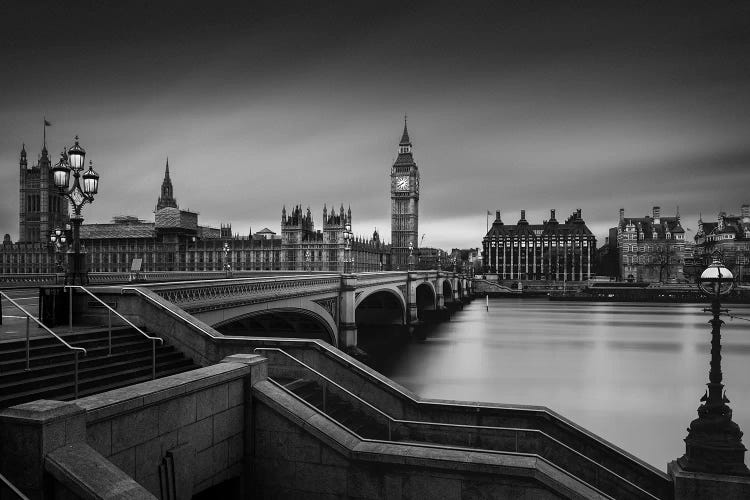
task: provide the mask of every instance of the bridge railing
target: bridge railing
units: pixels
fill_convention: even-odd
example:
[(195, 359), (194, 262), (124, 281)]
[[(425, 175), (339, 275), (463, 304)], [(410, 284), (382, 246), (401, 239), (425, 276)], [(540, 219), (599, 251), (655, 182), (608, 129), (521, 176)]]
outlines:
[[(322, 410), (326, 412), (326, 395), (333, 389), (358, 402), (360, 407), (368, 410), (378, 420), (385, 421), (388, 431), (388, 441), (408, 441), (411, 445), (416, 441), (419, 445), (469, 451), (480, 449), (484, 451), (530, 455), (535, 455), (557, 468), (576, 477), (604, 494), (619, 497), (654, 499), (660, 498), (542, 431), (537, 429), (462, 424), (399, 419), (389, 415), (310, 366), (278, 348), (256, 348), (255, 352), (262, 353), (269, 358), (269, 374), (272, 378), (277, 370), (282, 376), (286, 374), (283, 369), (279, 370), (279, 364), (284, 364), (282, 360), (291, 361), (294, 367), (301, 367), (321, 383), (323, 389)], [(280, 384), (275, 384), (291, 395), (309, 405), (306, 401)], [(364, 440), (374, 441), (360, 436)]]

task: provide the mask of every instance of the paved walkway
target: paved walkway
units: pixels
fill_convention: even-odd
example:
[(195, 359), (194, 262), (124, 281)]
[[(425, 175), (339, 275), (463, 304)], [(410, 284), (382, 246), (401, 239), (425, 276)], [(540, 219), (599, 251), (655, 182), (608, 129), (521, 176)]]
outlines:
[[(0, 343), (26, 338), (26, 315), (2, 297), (2, 325), (0, 325)], [(38, 289), (33, 288), (22, 290), (11, 290), (5, 292), (15, 301), (38, 319)], [(29, 337), (51, 337), (48, 332), (31, 319), (29, 325)], [(67, 325), (59, 325), (51, 329), (58, 335), (64, 338), (70, 331)], [(73, 333), (88, 331), (99, 330), (102, 327), (80, 326), (74, 326)]]

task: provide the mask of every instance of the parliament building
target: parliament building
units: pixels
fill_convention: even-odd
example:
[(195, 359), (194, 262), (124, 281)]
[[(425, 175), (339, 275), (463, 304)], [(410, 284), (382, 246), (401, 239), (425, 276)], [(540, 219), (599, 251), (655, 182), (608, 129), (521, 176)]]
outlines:
[[(288, 214), (282, 209), (281, 236), (268, 229), (245, 235), (233, 234), (230, 223), (217, 228), (198, 225), (198, 213), (179, 208), (174, 192), (167, 159), (164, 178), (155, 208), (154, 223), (129, 216), (118, 216), (110, 223), (80, 225), (81, 250), (87, 254), (87, 263), (89, 272), (130, 272), (134, 261), (140, 259), (140, 272), (172, 271), (223, 271), (228, 264), (232, 271), (306, 270), (340, 272), (344, 270), (344, 225), (352, 220), (351, 210), (323, 208), (323, 231), (315, 231), (309, 208), (305, 214), (299, 205)], [(54, 186), (46, 144), (37, 163), (29, 167), (25, 145), (20, 154), (20, 188), (19, 241), (14, 243), (6, 233), (0, 252), (0, 274), (61, 273), (66, 248), (56, 248), (48, 238), (55, 228), (62, 228), (69, 220), (67, 199), (59, 195)], [(370, 238), (355, 237), (351, 245), (352, 270), (356, 272), (387, 270), (391, 268), (390, 246), (381, 241), (377, 229)]]

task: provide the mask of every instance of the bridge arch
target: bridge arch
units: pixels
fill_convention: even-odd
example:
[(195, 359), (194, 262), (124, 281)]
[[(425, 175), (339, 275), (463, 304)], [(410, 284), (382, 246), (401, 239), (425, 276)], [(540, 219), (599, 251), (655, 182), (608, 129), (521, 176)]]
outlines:
[(338, 341), (338, 329), (330, 315), (324, 308), (313, 302), (305, 303), (305, 308), (289, 306), (255, 310), (233, 315), (209, 324), (223, 334), (228, 335), (263, 336), (289, 338), (315, 338), (323, 340), (336, 346)]
[(436, 309), (437, 303), (437, 295), (434, 286), (431, 282), (427, 281), (418, 285), (415, 290), (415, 300), (417, 307), (417, 315), (418, 319), (424, 319), (419, 317), (422, 311), (431, 311)]
[[(376, 324), (374, 323), (387, 324), (406, 324), (407, 318), (407, 303), (402, 293), (396, 286), (364, 290), (355, 300), (355, 316), (357, 323)], [(381, 316), (376, 322), (373, 314), (378, 314)]]

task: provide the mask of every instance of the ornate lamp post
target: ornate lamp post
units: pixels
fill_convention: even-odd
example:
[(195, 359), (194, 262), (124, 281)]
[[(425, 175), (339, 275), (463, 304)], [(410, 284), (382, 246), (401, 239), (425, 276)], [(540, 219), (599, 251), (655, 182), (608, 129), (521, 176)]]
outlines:
[(305, 270), (309, 271), (310, 269), (310, 260), (311, 254), (309, 249), (305, 251)]
[[(70, 218), (73, 232), (72, 251), (68, 250), (68, 267), (66, 277), (66, 283), (73, 285), (84, 285), (88, 283), (88, 276), (86, 267), (85, 256), (81, 251), (80, 236), (80, 226), (83, 220), (81, 212), (84, 204), (94, 202), (94, 196), (98, 191), (99, 175), (93, 170), (92, 161), (89, 162), (89, 170), (82, 174), (84, 167), (85, 151), (79, 144), (77, 135), (74, 144), (67, 152), (63, 151), (60, 160), (52, 169), (55, 186), (70, 200), (73, 213)], [(72, 186), (70, 181), (71, 173), (73, 177)]]
[(60, 271), (64, 271), (64, 265), (59, 253), (66, 249), (69, 242), (70, 236), (71, 225), (67, 222), (64, 228), (56, 228), (50, 232), (49, 238), (53, 248), (55, 259), (55, 280), (57, 284), (57, 273)]
[(413, 271), (414, 269), (413, 245), (413, 244), (410, 240), (409, 244), (408, 269), (409, 271)]
[(702, 273), (699, 280), (699, 285), (703, 292), (711, 297), (711, 308), (703, 310), (714, 315), (710, 321), (712, 327), (711, 354), (708, 389), (700, 399), (703, 403), (698, 408), (698, 418), (691, 422), (685, 442), (687, 451), (678, 461), (685, 470), (695, 472), (721, 473), (739, 475), (750, 475), (750, 472), (744, 462), (745, 448), (741, 441), (742, 433), (736, 423), (732, 421), (732, 411), (726, 403), (730, 402), (726, 395), (722, 382), (721, 359), (721, 340), (720, 329), (723, 322), (720, 318), (720, 313), (729, 311), (721, 308), (720, 297), (729, 293), (733, 287), (733, 275), (722, 263), (718, 254), (714, 254), (713, 262)]
[(344, 265), (344, 271), (346, 274), (351, 273), (351, 255), (353, 235), (351, 229), (351, 225), (348, 221), (345, 225), (344, 235), (343, 235), (345, 244)]
[(230, 248), (228, 242), (224, 242), (223, 245), (224, 266), (225, 270), (225, 274), (228, 279), (231, 275), (231, 265), (228, 259), (228, 256)]

